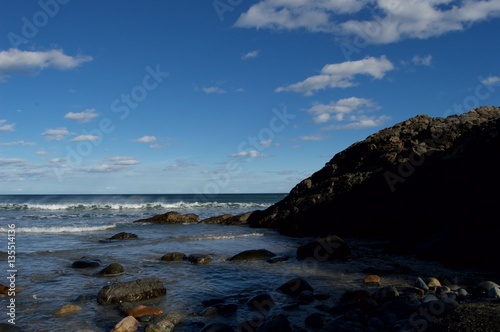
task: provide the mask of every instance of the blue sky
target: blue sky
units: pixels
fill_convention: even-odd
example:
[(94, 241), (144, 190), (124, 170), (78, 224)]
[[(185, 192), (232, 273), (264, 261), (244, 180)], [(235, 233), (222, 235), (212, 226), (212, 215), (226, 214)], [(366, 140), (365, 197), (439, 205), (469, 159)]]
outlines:
[(338, 152), (380, 130), (418, 114), (440, 117), (460, 113), (480, 105), (500, 105), (500, 1), (400, 0), (267, 0), (251, 2), (236, 0), (195, 1), (117, 1), (42, 0), (1, 2), (0, 15), (0, 194), (40, 193), (182, 193), (285, 192), (320, 168)]

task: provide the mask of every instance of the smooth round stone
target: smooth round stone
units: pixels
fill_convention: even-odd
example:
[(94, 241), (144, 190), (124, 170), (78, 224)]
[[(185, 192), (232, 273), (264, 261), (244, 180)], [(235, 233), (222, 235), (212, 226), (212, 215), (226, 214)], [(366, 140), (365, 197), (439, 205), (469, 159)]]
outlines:
[(137, 318), (145, 316), (159, 316), (163, 314), (164, 313), (162, 309), (160, 308), (149, 306), (140, 305), (127, 310), (127, 315), (135, 317), (133, 318)]
[(380, 285), (381, 280), (380, 276), (376, 275), (368, 275), (363, 279), (363, 283), (370, 286), (376, 286)]
[(112, 332), (132, 332), (137, 331), (137, 330), (140, 326), (140, 324), (135, 318), (131, 316), (127, 316), (118, 323), (115, 326), (111, 331)]
[(124, 269), (123, 266), (117, 263), (111, 263), (99, 272), (98, 271), (98, 275), (103, 276), (113, 276), (117, 275), (122, 274), (124, 273)]
[(427, 281), (427, 285), (429, 288), (436, 287), (440, 287), (441, 285), (440, 281), (436, 278), (432, 277), (428, 277), (426, 281)]
[(415, 287), (425, 290), (429, 290), (429, 288), (427, 284), (419, 277), (417, 277), (417, 278), (414, 285)]
[(68, 304), (64, 305), (54, 313), (54, 316), (59, 316), (68, 315), (82, 310), (83, 309), (79, 306), (77, 305)]
[(500, 288), (498, 287), (492, 287), (488, 292), (488, 298), (500, 298)]

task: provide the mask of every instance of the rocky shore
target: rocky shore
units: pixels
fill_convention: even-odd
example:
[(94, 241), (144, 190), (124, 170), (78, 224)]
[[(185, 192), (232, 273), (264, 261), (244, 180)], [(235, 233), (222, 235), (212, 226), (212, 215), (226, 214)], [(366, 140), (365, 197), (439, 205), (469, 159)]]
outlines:
[[(182, 214), (172, 211), (134, 222), (148, 224), (199, 224), (243, 225), (276, 229), (284, 235), (295, 237), (313, 236), (317, 239), (297, 247), (294, 256), (277, 254), (261, 247), (229, 255), (225, 260), (230, 264), (254, 264), (265, 273), (268, 264), (279, 264), (283, 271), (289, 269), (291, 262), (303, 262), (305, 266), (349, 260), (358, 251), (346, 239), (354, 236), (363, 239), (377, 239), (385, 253), (416, 255), (422, 258), (440, 261), (451, 267), (478, 269), (474, 279), (460, 280), (438, 273), (423, 273), (410, 266), (368, 266), (357, 272), (363, 275), (361, 279), (351, 280), (352, 288), (339, 295), (317, 287), (303, 276), (297, 275), (281, 284), (265, 285), (265, 291), (236, 293), (223, 296), (201, 298), (189, 307), (197, 310), (166, 311), (161, 304), (168, 300), (169, 286), (163, 276), (146, 276), (143, 269), (130, 272), (116, 261), (104, 264), (100, 257), (82, 257), (67, 268), (85, 272), (91, 278), (114, 278), (112, 284), (103, 280), (102, 287), (91, 299), (98, 310), (110, 310), (119, 314), (122, 319), (111, 322), (98, 322), (101, 330), (117, 332), (166, 332), (179, 331), (212, 332), (305, 332), (354, 331), (371, 332), (394, 331), (500, 331), (500, 266), (497, 259), (500, 246), (495, 229), (500, 210), (495, 193), (500, 184), (498, 153), (500, 149), (500, 107), (482, 107), (458, 116), (436, 118), (420, 115), (381, 131), (335, 155), (323, 168), (298, 184), (283, 200), (262, 211), (252, 211), (239, 215), (221, 215), (202, 220), (195, 214)], [(157, 264), (181, 264), (201, 268), (221, 259), (205, 253), (170, 251), (157, 256)], [(65, 318), (86, 309), (77, 300), (54, 310), (54, 316)], [(131, 244), (142, 239), (135, 234), (122, 232), (101, 241)], [(0, 323), (0, 331), (23, 331), (20, 327)], [(8, 288), (0, 284), (0, 293), (6, 294)], [(237, 314), (241, 312), (250, 313), (243, 319)]]

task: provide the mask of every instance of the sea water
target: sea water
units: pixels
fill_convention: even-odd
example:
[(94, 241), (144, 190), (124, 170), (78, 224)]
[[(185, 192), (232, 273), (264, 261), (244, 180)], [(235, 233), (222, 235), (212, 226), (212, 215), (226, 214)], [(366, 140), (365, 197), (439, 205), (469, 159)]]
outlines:
[[(304, 327), (304, 317), (315, 311), (314, 307), (305, 305), (292, 312), (286, 309), (294, 300), (276, 292), (276, 288), (291, 278), (301, 277), (307, 280), (316, 291), (331, 295), (324, 305), (335, 305), (344, 291), (362, 288), (363, 269), (370, 266), (389, 268), (395, 264), (409, 265), (416, 270), (428, 275), (447, 274), (458, 280), (465, 278), (465, 272), (448, 270), (437, 264), (426, 263), (410, 258), (383, 255), (380, 243), (346, 239), (354, 252), (349, 259), (331, 262), (298, 261), (295, 257), (297, 247), (312, 239), (284, 237), (273, 230), (247, 227), (206, 224), (181, 224), (163, 225), (133, 222), (169, 211), (198, 214), (201, 219), (229, 213), (236, 214), (266, 208), (283, 198), (283, 194), (226, 194), (208, 198), (195, 195), (0, 195), (0, 284), (8, 286), (11, 270), (15, 270), (16, 296), (0, 296), (0, 323), (12, 322), (28, 331), (75, 331), (86, 328), (95, 331), (110, 331), (125, 315), (115, 306), (100, 306), (96, 300), (100, 288), (113, 283), (151, 277), (162, 279), (168, 295), (146, 302), (163, 309), (167, 313), (178, 312), (185, 318), (175, 331), (199, 331), (203, 325), (212, 322), (224, 322), (235, 327), (239, 322), (254, 318), (256, 314), (245, 307), (245, 301), (257, 293), (268, 292), (275, 300), (276, 304), (269, 315), (286, 314), (295, 327)], [(290, 260), (273, 264), (262, 261), (232, 262), (226, 258), (248, 249), (267, 249), (278, 255), (288, 255)], [(202, 317), (202, 300), (219, 299), (239, 305), (237, 312), (228, 316)], [(175, 251), (190, 254), (208, 254), (213, 260), (207, 265), (194, 265), (187, 262), (163, 262), (159, 259), (166, 253)], [(100, 277), (95, 274), (110, 263), (119, 263), (124, 267), (125, 273), (115, 277)], [(72, 263), (82, 258), (99, 259), (102, 263), (101, 268), (79, 269), (72, 268)], [(53, 314), (64, 304), (78, 304), (83, 310), (71, 315), (56, 318)], [(384, 277), (383, 284), (399, 284), (412, 283), (415, 276), (396, 275)], [(116, 241), (108, 241), (109, 237), (120, 232), (135, 233), (139, 239)], [(10, 316), (8, 306), (15, 297), (15, 320)], [(8, 251), (9, 239), (15, 241), (15, 255)], [(15, 256), (14, 266), (9, 266), (9, 256)], [(9, 238), (9, 230), (15, 229), (15, 238)]]

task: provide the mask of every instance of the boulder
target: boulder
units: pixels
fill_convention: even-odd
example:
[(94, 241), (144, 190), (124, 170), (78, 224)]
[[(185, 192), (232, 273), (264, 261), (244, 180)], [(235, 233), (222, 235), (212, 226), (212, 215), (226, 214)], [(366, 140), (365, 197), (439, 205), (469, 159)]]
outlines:
[(127, 282), (120, 282), (105, 286), (100, 290), (97, 296), (97, 302), (102, 305), (112, 304), (116, 304), (124, 302), (130, 302), (148, 299), (166, 295), (166, 290), (160, 280), (155, 278), (145, 278)]
[(319, 261), (329, 261), (341, 258), (347, 257), (350, 253), (350, 249), (348, 245), (339, 237), (334, 235), (327, 236), (329, 237), (320, 238), (301, 246), (297, 250), (297, 259), (311, 259)]
[(114, 276), (119, 275), (124, 273), (124, 269), (123, 266), (117, 263), (111, 263), (103, 269), (97, 273), (98, 275), (103, 276)]
[[(281, 234), (300, 237), (338, 234), (343, 236), (374, 237), (386, 240), (390, 243), (389, 249), (398, 254), (416, 254), (422, 258), (438, 260), (448, 265), (459, 266), (478, 266), (500, 270), (496, 255), (500, 250), (500, 242), (496, 240), (496, 233), (491, 231), (497, 224), (495, 216), (500, 215), (500, 208), (495, 195), (490, 195), (500, 187), (500, 160), (497, 156), (500, 149), (500, 107), (484, 106), (459, 115), (452, 115), (445, 118), (434, 118), (422, 114), (379, 131), (339, 152), (321, 169), (295, 186), (285, 198), (266, 209), (252, 213), (248, 220), (250, 226), (278, 229)], [(426, 197), (426, 202), (443, 202), (443, 196), (449, 202), (464, 202), (464, 204), (414, 204)]]
[(272, 264), (280, 262), (287, 261), (290, 257), (287, 255), (277, 255), (266, 259), (266, 262)]
[(219, 315), (229, 315), (233, 314), (237, 311), (238, 307), (236, 304), (232, 304), (218, 303), (220, 304), (215, 304), (204, 309), (202, 313), (201, 312), (201, 316), (206, 317), (211, 317)]
[(246, 250), (237, 254), (233, 256), (228, 259), (230, 261), (240, 261), (259, 260), (266, 260), (275, 256), (277, 255), (265, 249), (256, 249), (254, 250)]
[(168, 261), (166, 262), (175, 261), (180, 261), (187, 260), (187, 256), (184, 253), (176, 252), (165, 253), (161, 258), (161, 261)]
[(122, 240), (133, 239), (137, 239), (138, 237), (136, 234), (124, 232), (121, 232), (114, 235), (107, 239), (112, 240)]
[(54, 316), (63, 316), (68, 315), (81, 311), (82, 309), (80, 306), (71, 304), (67, 304), (65, 305), (64, 305), (60, 308), (54, 313)]
[(190, 213), (186, 214), (181, 214), (175, 211), (171, 211), (163, 214), (156, 215), (150, 218), (147, 218), (134, 221), (135, 222), (151, 223), (158, 224), (176, 224), (195, 223), (199, 223), (199, 216), (195, 214)]

